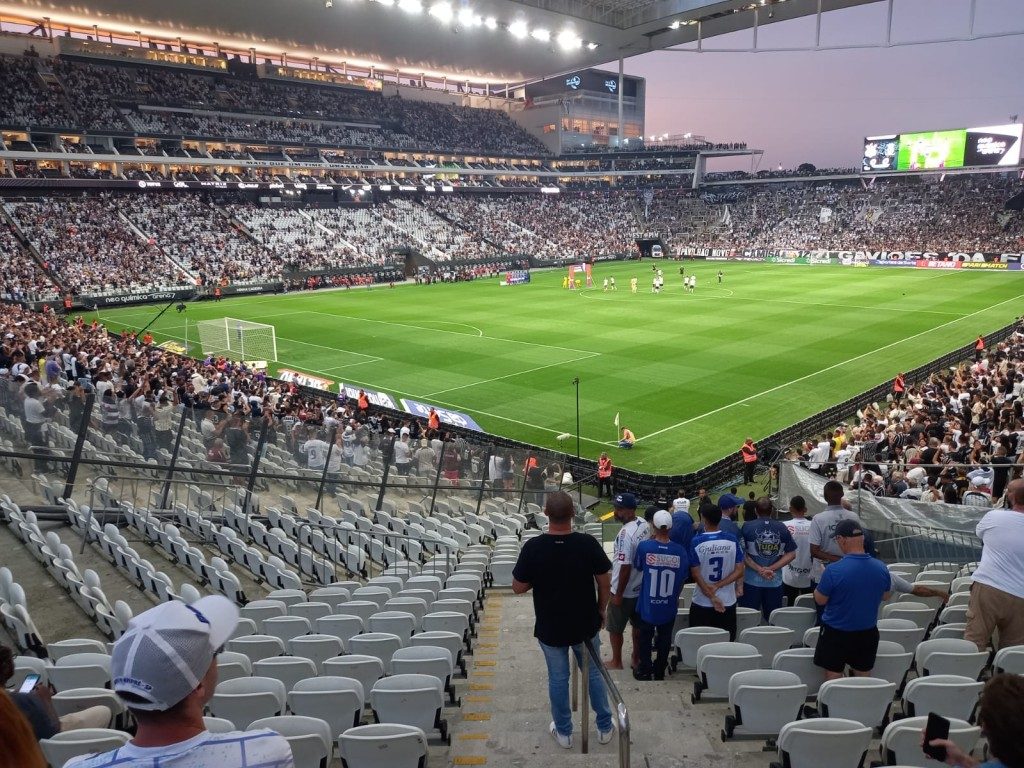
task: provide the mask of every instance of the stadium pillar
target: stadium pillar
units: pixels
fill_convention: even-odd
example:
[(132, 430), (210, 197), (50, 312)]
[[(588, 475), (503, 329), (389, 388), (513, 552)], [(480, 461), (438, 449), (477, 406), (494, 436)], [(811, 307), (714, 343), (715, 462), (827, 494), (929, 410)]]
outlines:
[(488, 481), (488, 469), (494, 449), (493, 445), (489, 445), (483, 458), (479, 492), (477, 498), (477, 515), (479, 512)]
[(620, 147), (623, 145), (624, 128), (623, 123), (623, 76), (624, 58), (620, 54), (618, 65), (617, 109), (618, 118), (617, 139), (616, 145)]
[(387, 449), (384, 462), (381, 483), (375, 510), (381, 509), (386, 491), (390, 468), (394, 455), (394, 449), (395, 441), (400, 438), (396, 432), (392, 437)]
[(76, 429), (77, 434), (75, 444), (68, 468), (63, 498), (71, 499), (73, 495), (74, 485), (88, 430), (90, 419), (95, 402), (95, 396), (91, 394), (87, 396), (80, 423)]
[(329, 445), (324, 467), (318, 486), (315, 508), (319, 511), (321, 507), (323, 493), (328, 477), (328, 468), (330, 464), (331, 457), (336, 448), (335, 441), (337, 434), (337, 426), (333, 426), (330, 431), (328, 439)]
[(171, 458), (168, 466), (163, 490), (161, 495), (160, 508), (166, 509), (172, 480), (174, 475), (176, 462), (180, 451), (180, 447), (186, 418), (190, 418), (194, 419), (194, 411), (187, 409), (183, 409), (180, 413), (178, 427), (171, 453)]

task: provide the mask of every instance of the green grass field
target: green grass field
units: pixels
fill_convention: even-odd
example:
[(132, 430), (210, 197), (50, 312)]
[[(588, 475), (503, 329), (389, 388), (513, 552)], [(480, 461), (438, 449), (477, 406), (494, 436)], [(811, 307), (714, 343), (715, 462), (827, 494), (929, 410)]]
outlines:
[[(591, 458), (616, 444), (615, 414), (638, 435), (634, 451), (613, 451), (615, 464), (657, 474), (695, 470), (737, 449), (745, 436), (759, 438), (968, 342), (1020, 316), (1024, 277), (1015, 273), (955, 272), (727, 263), (686, 263), (699, 277), (695, 294), (684, 294), (676, 262), (664, 262), (666, 288), (659, 296), (651, 293), (651, 262), (595, 265), (595, 288), (571, 292), (561, 289), (562, 271), (534, 272), (531, 285), (502, 288), (496, 279), (451, 285), (380, 287), (369, 290), (305, 292), (190, 304), (185, 316), (169, 310), (151, 329), (157, 342), (184, 339), (187, 316), (190, 342), (196, 341), (194, 321), (227, 316), (276, 326), (279, 365), (323, 377), (467, 412), (487, 431), (552, 448), (574, 451), (575, 441), (558, 443), (556, 435), (576, 432), (574, 377), (579, 376), (582, 452)], [(100, 312), (108, 327), (141, 327), (152, 319), (158, 307), (131, 307)], [(619, 291), (603, 293), (600, 280), (614, 274)], [(630, 294), (629, 277), (639, 277), (639, 294)], [(714, 277), (720, 265), (726, 276), (719, 286)]]

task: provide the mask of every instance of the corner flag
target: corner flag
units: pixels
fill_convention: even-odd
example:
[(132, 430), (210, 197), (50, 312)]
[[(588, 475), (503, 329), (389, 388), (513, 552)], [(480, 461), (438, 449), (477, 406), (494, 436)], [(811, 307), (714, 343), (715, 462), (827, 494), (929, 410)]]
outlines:
[(616, 428), (620, 428), (620, 414), (617, 412), (614, 419), (614, 424)]

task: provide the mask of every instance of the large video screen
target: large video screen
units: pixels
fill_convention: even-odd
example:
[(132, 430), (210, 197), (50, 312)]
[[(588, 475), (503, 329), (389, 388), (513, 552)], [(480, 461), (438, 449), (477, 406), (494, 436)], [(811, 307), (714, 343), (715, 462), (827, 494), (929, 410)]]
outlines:
[(963, 167), (966, 138), (966, 132), (962, 130), (947, 130), (905, 134), (899, 135), (897, 170), (928, 170)]
[(863, 172), (882, 171), (919, 171), (991, 166), (1014, 166), (1020, 163), (1023, 125), (1017, 124), (865, 137), (862, 164)]

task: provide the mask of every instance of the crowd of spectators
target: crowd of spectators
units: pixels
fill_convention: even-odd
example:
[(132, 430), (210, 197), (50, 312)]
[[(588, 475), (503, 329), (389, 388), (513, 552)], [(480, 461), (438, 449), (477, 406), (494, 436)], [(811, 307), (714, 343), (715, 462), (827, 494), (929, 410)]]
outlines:
[(598, 258), (629, 252), (633, 246), (631, 235), (636, 229), (636, 215), (633, 209), (633, 196), (596, 193), (566, 196), (522, 195), (508, 197), (446, 196), (426, 201), (432, 209), (511, 254), (525, 254), (548, 260)]
[(119, 198), (119, 206), (124, 215), (168, 257), (206, 286), (223, 280), (238, 281), (265, 279), (281, 272), (283, 261), (281, 256), (241, 233), (204, 197), (199, 195), (132, 195)]
[(44, 84), (40, 78), (36, 66), (36, 59), (27, 57), (13, 58), (0, 56), (0, 123), (12, 127), (69, 128), (77, 125), (77, 121), (58, 91)]
[(1020, 216), (1003, 216), (1003, 203), (1020, 188), (1014, 176), (989, 174), (950, 177), (941, 182), (927, 183), (909, 179), (878, 181), (869, 189), (856, 182), (794, 182), (714, 191), (732, 198), (730, 203), (678, 192), (657, 196), (649, 210), (649, 223), (668, 234), (673, 250), (689, 246), (733, 248), (775, 248), (886, 251), (914, 251), (1017, 252), (1021, 249), (1024, 221)]
[(842, 425), (816, 439), (808, 440), (788, 456), (819, 474), (834, 477), (848, 486), (863, 488), (874, 495), (984, 507), (999, 506), (1011, 479), (1024, 473), (1024, 323), (1010, 339), (979, 355), (979, 359), (933, 375), (919, 384), (910, 384), (902, 394), (897, 393), (883, 406), (863, 409), (855, 426)]
[[(349, 146), (420, 148), (435, 151), (462, 151), (538, 155), (548, 154), (541, 142), (516, 124), (502, 111), (390, 97), (365, 89), (278, 82), (228, 73), (212, 74), (151, 66), (127, 66), (31, 57), (0, 57), (0, 113), (3, 123), (16, 127), (74, 127), (91, 131), (112, 130), (156, 134), (189, 135), (245, 140)], [(60, 85), (47, 84), (38, 74), (38, 68), (51, 68)], [(145, 106), (170, 108), (182, 111), (158, 112), (140, 109)], [(342, 123), (360, 123), (359, 128)], [(241, 113), (253, 117), (232, 117)]]
[(10, 226), (4, 222), (0, 222), (0, 292), (0, 299), (15, 301), (52, 300), (57, 296), (57, 287), (37, 262), (25, 252)]
[(462, 282), (480, 279), (497, 277), (510, 270), (525, 270), (530, 268), (528, 260), (503, 259), (489, 261), (468, 265), (446, 265), (438, 267), (420, 267), (414, 279), (417, 284), (431, 284), (439, 282)]
[(96, 197), (70, 198), (40, 198), (18, 203), (6, 203), (4, 207), (44, 260), (47, 270), (57, 277), (65, 288), (75, 294), (148, 290), (192, 282), (185, 271), (166, 258), (155, 243), (144, 241), (120, 215), (121, 201), (108, 194)]

